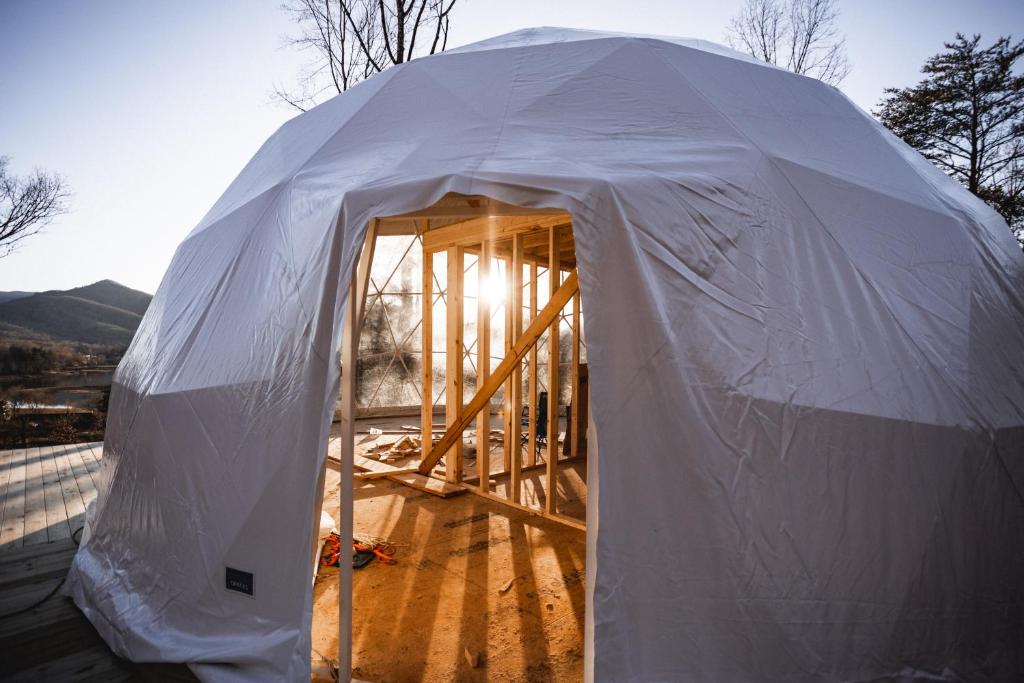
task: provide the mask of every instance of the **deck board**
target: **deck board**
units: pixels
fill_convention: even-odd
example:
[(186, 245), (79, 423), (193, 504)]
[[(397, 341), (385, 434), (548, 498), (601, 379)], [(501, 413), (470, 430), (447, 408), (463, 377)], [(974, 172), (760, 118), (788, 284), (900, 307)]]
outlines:
[(85, 510), (96, 497), (102, 451), (102, 442), (36, 447), (0, 451), (0, 552), (67, 539), (84, 524)]
[(70, 460), (67, 446), (54, 446), (54, 455), (68, 522), (69, 529), (73, 533), (84, 524), (85, 505)]
[[(77, 548), (70, 534), (83, 524), (85, 510), (96, 497), (102, 452), (101, 442), (0, 451), (0, 615), (16, 612), (47, 596), (66, 577)], [(153, 680), (195, 681), (186, 667), (178, 665), (136, 665), (115, 656), (71, 600), (58, 594), (50, 597), (30, 611), (0, 619), (0, 681), (68, 681), (74, 683)]]
[[(66, 681), (73, 683), (152, 680), (169, 681), (195, 681), (186, 667), (179, 665), (138, 665), (119, 658), (111, 652), (90, 623), (71, 600), (58, 594), (51, 597), (29, 611), (0, 620), (0, 681)], [(24, 608), (50, 594), (67, 573), (78, 547), (71, 539), (49, 542), (0, 553), (0, 613), (7, 614)]]
[(49, 542), (70, 538), (71, 533), (56, 463), (53, 452), (53, 446), (40, 447), (40, 460), (42, 471), (42, 479), (46, 516), (47, 538)]
[(4, 547), (4, 538), (5, 534), (3, 530), (9, 523), (10, 517), (6, 511), (6, 499), (8, 492), (8, 485), (10, 481), (13, 469), (16, 467), (15, 460), (19, 452), (18, 450), (7, 450), (5, 451), (0, 451), (0, 547)]
[(2, 480), (4, 484), (3, 494), (0, 498), (3, 502), (3, 522), (0, 528), (0, 549), (20, 546), (20, 539), (24, 536), (25, 516), (26, 468), (26, 449), (17, 449), (12, 451), (6, 451), (0, 461), (4, 473)]
[(39, 447), (28, 449), (26, 464), (25, 526), (24, 535), (18, 547), (43, 543), (47, 543), (47, 530), (41, 461), (43, 456), (42, 451)]

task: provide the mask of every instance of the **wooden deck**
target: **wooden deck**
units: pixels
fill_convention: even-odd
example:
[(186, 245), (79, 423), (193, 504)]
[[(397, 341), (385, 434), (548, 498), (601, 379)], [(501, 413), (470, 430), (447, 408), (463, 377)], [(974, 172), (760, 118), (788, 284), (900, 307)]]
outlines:
[(81, 443), (0, 451), (0, 518), (0, 552), (7, 550), (70, 539), (73, 533), (84, 524), (85, 507), (95, 498), (98, 483), (102, 443)]
[(85, 507), (95, 498), (102, 452), (101, 442), (0, 451), (0, 628), (0, 681), (195, 681), (186, 667), (178, 665), (138, 665), (116, 657), (70, 599), (56, 594), (26, 613), (14, 614), (43, 598), (57, 587), (66, 575), (78, 546), (71, 536), (83, 524)]

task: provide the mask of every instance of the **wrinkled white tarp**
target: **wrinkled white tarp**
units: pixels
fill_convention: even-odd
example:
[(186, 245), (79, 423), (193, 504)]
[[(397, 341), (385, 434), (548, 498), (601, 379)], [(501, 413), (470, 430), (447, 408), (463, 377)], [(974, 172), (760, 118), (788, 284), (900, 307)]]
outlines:
[[(531, 29), (391, 69), (287, 123), (269, 140), (180, 247), (115, 378), (99, 499), (68, 582), (71, 595), (115, 651), (136, 661), (186, 661), (203, 680), (303, 680), (309, 668), (311, 509), (339, 381), (336, 363), (347, 281), (369, 218), (427, 207), (448, 192), (482, 194), (527, 207), (564, 207), (574, 218), (601, 471), (592, 609), (597, 681), (1021, 680), (1024, 621), (1024, 259), (1001, 218), (885, 131), (831, 86), (763, 65), (704, 42)], [(253, 598), (224, 590), (226, 565), (253, 573)]]

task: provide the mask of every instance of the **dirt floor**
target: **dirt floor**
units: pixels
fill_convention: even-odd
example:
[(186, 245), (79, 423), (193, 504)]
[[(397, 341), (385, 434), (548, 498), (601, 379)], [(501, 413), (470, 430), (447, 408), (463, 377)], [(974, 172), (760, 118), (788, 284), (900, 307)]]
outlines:
[[(371, 681), (581, 681), (583, 661), (585, 533), (469, 493), (445, 500), (384, 479), (355, 483), (355, 536), (385, 537), (398, 548), (395, 566), (375, 562), (354, 573), (353, 677)], [(336, 658), (338, 599), (337, 569), (321, 569), (314, 588), (313, 658)], [(560, 510), (581, 515), (585, 507), (585, 466), (579, 461), (562, 466), (558, 490)], [(324, 509), (338, 520), (337, 471), (328, 469)], [(524, 502), (542, 500), (539, 471), (524, 476)], [(363, 436), (356, 440), (364, 450), (370, 438)], [(501, 492), (504, 478), (492, 476)]]

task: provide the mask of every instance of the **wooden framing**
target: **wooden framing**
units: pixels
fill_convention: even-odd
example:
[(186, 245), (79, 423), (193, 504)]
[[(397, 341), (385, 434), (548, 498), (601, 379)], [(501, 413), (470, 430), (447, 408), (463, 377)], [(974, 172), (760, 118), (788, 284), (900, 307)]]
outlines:
[[(557, 488), (559, 413), (559, 338), (560, 316), (556, 316), (552, 322), (549, 331), (548, 394), (548, 427), (546, 465), (547, 493), (545, 500), (545, 512), (552, 515), (557, 514)], [(560, 281), (561, 274), (558, 249), (559, 235), (558, 231), (553, 228), (549, 230), (549, 270), (550, 292), (561, 288)]]
[[(447, 280), (446, 284), (447, 296), (446, 314), (447, 322), (446, 349), (446, 407), (445, 418), (447, 427), (455, 424), (463, 408), (463, 346), (464, 328), (463, 305), (463, 248), (455, 246), (447, 248)], [(462, 478), (464, 449), (460, 431), (459, 438), (452, 443), (445, 457), (445, 478), (450, 483), (460, 483)]]
[[(422, 401), (421, 412), (421, 449), (425, 450), (432, 445), (433, 381), (432, 371), (433, 355), (433, 253), (424, 249), (422, 256), (422, 286), (421, 359), (421, 397)], [(429, 220), (427, 226), (429, 230)]]
[[(503, 473), (509, 473), (511, 469), (512, 438), (517, 428), (513, 418), (513, 410), (512, 381), (509, 377), (505, 383), (503, 399)], [(505, 289), (506, 295), (504, 304), (505, 320), (505, 358), (510, 355), (514, 341), (512, 315), (513, 308), (512, 303), (512, 273), (511, 259), (505, 259)]]
[(560, 311), (569, 301), (578, 289), (577, 271), (573, 270), (552, 296), (546, 305), (514, 344), (512, 349), (477, 392), (455, 421), (447, 427), (445, 433), (435, 444), (430, 453), (421, 460), (419, 472), (427, 475), (456, 440), (461, 440), (461, 434), (467, 428), (481, 408), (508, 378), (548, 326), (556, 322)]
[[(578, 383), (580, 352), (580, 301), (571, 224), (567, 214), (556, 209), (523, 209), (485, 198), (449, 196), (431, 208), (408, 214), (373, 219), (367, 227), (366, 238), (350, 279), (342, 284), (347, 290), (346, 314), (342, 325), (340, 403), (341, 436), (339, 457), (324, 458), (339, 468), (340, 547), (351, 547), (355, 467), (362, 469), (361, 479), (384, 477), (442, 497), (467, 491), (584, 531), (585, 523), (557, 513), (559, 409), (559, 334), (561, 310), (573, 300), (573, 381)], [(355, 455), (355, 416), (356, 367), (359, 337), (366, 315), (370, 273), (377, 235), (419, 234), (423, 241), (422, 289), (421, 450), (424, 455), (417, 467), (397, 468)], [(527, 384), (529, 416), (527, 468), (536, 468), (538, 355), (537, 345), (545, 330), (549, 333), (546, 482), (545, 505), (543, 511), (521, 504), (523, 462), (520, 424), (523, 362), (529, 355)], [(447, 251), (446, 363), (446, 429), (440, 439), (433, 441), (433, 252), (442, 249)], [(468, 405), (463, 403), (464, 323), (464, 254), (478, 252), (477, 361), (477, 388)], [(491, 305), (485, 293), (494, 257), (506, 259), (506, 353), (495, 371), (490, 373)], [(502, 384), (506, 384), (504, 466), (510, 481), (506, 498), (490, 492), (490, 400)], [(338, 670), (351, 672), (352, 608), (352, 565), (341, 561), (339, 575)], [(462, 432), (477, 420), (477, 486), (463, 484)], [(538, 267), (546, 258), (550, 298), (538, 312)], [(523, 329), (523, 265), (529, 264), (529, 324)], [(445, 482), (428, 476), (442, 456), (446, 456)], [(313, 524), (318, 528), (325, 470), (320, 475)], [(572, 414), (574, 432), (578, 427), (578, 415)], [(564, 282), (560, 281), (565, 266), (570, 269)], [(577, 441), (573, 439), (572, 456), (577, 455)]]
[[(356, 320), (360, 330), (366, 315), (366, 295), (369, 289), (370, 273), (375, 246), (379, 221), (374, 219), (369, 222), (357, 265), (347, 286), (356, 289), (353, 293), (358, 313)], [(313, 510), (312, 527), (314, 531), (311, 552), (313, 566), (318, 562), (320, 517), (322, 513), (327, 464), (326, 457), (316, 484), (316, 500)], [(344, 360), (339, 359), (342, 363), (341, 392), (345, 391)], [(348, 327), (343, 327), (342, 352), (345, 348), (345, 331)], [(349, 323), (347, 314), (343, 326)]]
[[(538, 400), (537, 374), (538, 366), (538, 350), (536, 345), (530, 348), (528, 368), (528, 400), (529, 410), (526, 463), (526, 467), (536, 465)], [(538, 268), (536, 263), (530, 263), (530, 274), (529, 317), (531, 321), (537, 315), (538, 293)]]
[(436, 251), (455, 246), (474, 246), (485, 240), (498, 241), (518, 235), (522, 236), (529, 233), (540, 236), (551, 226), (566, 226), (570, 224), (565, 215), (556, 215), (531, 218), (490, 218), (486, 220), (477, 220), (460, 222), (437, 228), (423, 234), (424, 249)]
[[(511, 447), (510, 468), (510, 485), (507, 492), (510, 500), (519, 503), (521, 494), (522, 441), (521, 436), (522, 392), (522, 362), (514, 363), (510, 379), (511, 388), (510, 443)], [(522, 301), (523, 279), (522, 246), (521, 235), (517, 233), (512, 236), (512, 281), (510, 295), (510, 306), (512, 314), (512, 340), (519, 340), (523, 333), (523, 308)]]
[[(444, 482), (433, 480), (448, 487), (472, 488), (475, 493), (532, 511), (522, 504), (523, 471), (538, 467), (538, 442), (546, 438), (544, 509), (532, 512), (558, 520), (557, 488), (560, 453), (559, 331), (563, 308), (572, 300), (573, 327), (571, 376), (575, 393), (579, 379), (580, 343), (580, 304), (571, 216), (562, 209), (523, 209), (484, 197), (450, 194), (429, 208), (375, 220), (377, 234), (418, 234), (423, 244), (422, 370), (423, 402), (420, 418), (423, 456), (415, 472), (369, 471), (364, 477), (386, 476), (398, 482), (403, 477), (427, 481), (441, 458), (445, 458)], [(433, 254), (443, 250), (447, 256), (445, 374), (445, 431), (438, 439), (433, 431), (432, 352), (434, 279)], [(476, 392), (467, 405), (464, 394), (464, 254), (478, 255)], [(502, 362), (491, 372), (491, 322), (494, 312), (488, 289), (496, 258), (504, 264), (505, 296), (505, 352)], [(509, 478), (504, 496), (496, 496), (491, 489), (491, 398), (504, 385), (502, 471)], [(547, 331), (547, 434), (537, 434), (539, 392), (539, 339)], [(464, 484), (463, 431), (475, 422), (477, 465), (473, 485)], [(549, 301), (539, 301), (540, 269), (548, 269)], [(575, 428), (579, 423), (579, 403), (572, 400), (569, 418)], [(528, 406), (528, 424), (524, 437), (520, 422), (524, 398)], [(570, 437), (565, 448), (574, 455), (581, 453), (578, 440)]]
[[(373, 247), (365, 243), (360, 255), (360, 266), (365, 266), (363, 273), (354, 267), (348, 286), (348, 298), (342, 331), (341, 386), (341, 428), (339, 474), (339, 540), (341, 548), (350, 548), (352, 544), (354, 499), (353, 480), (354, 471), (356, 364), (361, 325), (362, 305), (359, 299), (360, 288), (365, 296), (372, 261)], [(339, 609), (338, 663), (340, 671), (351, 671), (352, 613), (352, 564), (344, 561), (339, 564), (339, 587), (338, 591)], [(371, 244), (375, 240), (374, 225), (367, 230), (367, 242)]]
[(572, 376), (573, 398), (571, 405), (571, 424), (570, 457), (578, 457), (580, 444), (583, 436), (580, 427), (580, 414), (579, 409), (580, 403), (578, 392), (580, 385), (580, 376), (579, 372), (580, 360), (580, 297), (578, 292), (573, 298), (572, 356)]
[[(477, 380), (476, 384), (477, 390), (486, 382), (490, 374), (490, 344), (491, 330), (490, 326), (491, 312), (490, 300), (487, 290), (490, 278), (491, 252), (489, 241), (485, 240), (481, 243), (477, 274), (478, 287), (477, 330)], [(489, 491), (490, 459), (490, 401), (488, 400), (477, 415), (476, 435), (477, 471), (480, 481), (479, 487), (485, 492)]]

